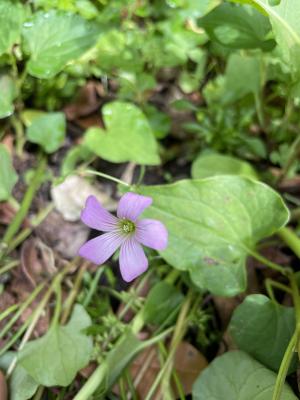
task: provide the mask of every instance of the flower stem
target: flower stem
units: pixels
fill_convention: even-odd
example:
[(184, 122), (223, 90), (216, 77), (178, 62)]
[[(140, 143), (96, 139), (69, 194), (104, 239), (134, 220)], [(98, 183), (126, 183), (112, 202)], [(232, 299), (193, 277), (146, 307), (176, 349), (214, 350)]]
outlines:
[[(41, 179), (43, 175), (46, 164), (46, 160), (42, 157), (39, 161), (38, 167), (28, 188), (25, 194), (19, 210), (17, 212), (14, 218), (9, 226), (6, 231), (3, 238), (3, 242), (8, 246), (19, 229), (27, 214), (31, 205), (33, 198), (41, 183)], [(1, 253), (0, 258), (1, 260)]]
[(248, 253), (257, 260), (259, 261), (270, 268), (281, 273), (282, 274), (286, 276), (290, 271), (290, 269), (288, 268), (284, 268), (278, 264), (274, 263), (255, 251), (254, 251), (247, 249)]
[(84, 175), (87, 174), (99, 176), (103, 178), (107, 179), (119, 184), (123, 185), (127, 187), (131, 187), (131, 185), (119, 179), (104, 173), (96, 171), (90, 170), (85, 170), (80, 173)]
[(300, 239), (290, 228), (284, 227), (285, 228), (281, 228), (277, 233), (281, 238), (288, 246), (297, 256), (299, 259), (300, 257)]

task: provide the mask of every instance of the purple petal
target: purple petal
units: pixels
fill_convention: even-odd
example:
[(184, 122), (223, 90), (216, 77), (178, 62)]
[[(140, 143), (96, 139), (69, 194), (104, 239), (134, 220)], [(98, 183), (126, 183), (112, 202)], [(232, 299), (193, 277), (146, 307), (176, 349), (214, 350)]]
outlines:
[(108, 232), (89, 241), (84, 244), (79, 250), (79, 255), (84, 258), (96, 264), (103, 264), (107, 259), (111, 257), (114, 252), (120, 247), (126, 238), (126, 237), (118, 232)]
[(118, 218), (125, 218), (130, 220), (135, 221), (138, 217), (144, 210), (146, 208), (150, 206), (152, 202), (152, 198), (140, 195), (131, 192), (127, 192), (129, 193), (124, 194), (120, 200), (118, 207), (117, 214)]
[(168, 232), (166, 228), (160, 221), (151, 219), (142, 219), (136, 223), (136, 232), (135, 236), (136, 240), (145, 246), (152, 248), (156, 250), (163, 250), (167, 247), (168, 241)]
[(96, 198), (95, 196), (89, 196), (86, 201), (85, 207), (81, 213), (81, 218), (82, 222), (88, 226), (94, 229), (106, 232), (108, 232), (116, 228), (117, 222), (118, 224), (118, 219), (103, 208)]
[(133, 237), (129, 237), (121, 246), (119, 261), (120, 265), (120, 269), (122, 277), (126, 282), (130, 282), (138, 276), (145, 272), (148, 267), (148, 261), (146, 257), (142, 247)]

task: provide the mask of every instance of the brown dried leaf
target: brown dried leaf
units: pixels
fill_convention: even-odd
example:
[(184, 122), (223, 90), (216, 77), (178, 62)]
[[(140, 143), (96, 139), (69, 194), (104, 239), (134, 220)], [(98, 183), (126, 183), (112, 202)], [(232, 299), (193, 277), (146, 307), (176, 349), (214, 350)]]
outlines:
[(99, 109), (101, 103), (101, 99), (99, 98), (99, 94), (104, 96), (104, 91), (101, 83), (93, 81), (89, 81), (84, 87), (82, 87), (76, 100), (72, 103), (67, 105), (64, 109), (66, 115), (68, 120), (72, 121), (80, 117), (86, 116)]
[(56, 273), (57, 269), (55, 266), (55, 259), (54, 254), (50, 247), (43, 243), (40, 239), (36, 238), (32, 238), (25, 241), (22, 246), (21, 251), (21, 267), (23, 272), (25, 276), (31, 284), (35, 287), (39, 283), (52, 276)]
[[(191, 393), (193, 384), (199, 374), (208, 364), (206, 358), (194, 347), (190, 343), (183, 341), (178, 346), (175, 356), (174, 365), (185, 394), (187, 395)], [(144, 399), (148, 393), (157, 375), (160, 371), (161, 367), (158, 357), (156, 347), (152, 346), (141, 353), (134, 361), (131, 367), (131, 372), (138, 395), (140, 399)], [(157, 392), (153, 399), (158, 400), (160, 397), (159, 393)], [(172, 384), (175, 395), (177, 395), (175, 384)]]

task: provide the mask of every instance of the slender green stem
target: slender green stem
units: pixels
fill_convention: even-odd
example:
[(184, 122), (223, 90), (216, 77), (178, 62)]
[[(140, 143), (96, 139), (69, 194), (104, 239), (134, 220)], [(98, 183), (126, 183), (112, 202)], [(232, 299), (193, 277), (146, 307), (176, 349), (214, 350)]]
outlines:
[(300, 257), (300, 239), (291, 229), (287, 227), (282, 227), (277, 233), (281, 238), (288, 246), (297, 256), (299, 259)]
[(13, 305), (4, 310), (0, 315), (0, 321), (1, 321), (6, 318), (6, 317), (12, 313), (17, 309), (19, 308), (20, 304), (13, 304)]
[(291, 361), (294, 353), (298, 337), (298, 333), (296, 328), (296, 330), (292, 337), (286, 350), (277, 376), (274, 390), (272, 398), (272, 400), (283, 400), (281, 397), (282, 392), (285, 381)]
[(89, 305), (91, 300), (97, 289), (98, 283), (104, 271), (104, 267), (97, 269), (95, 276), (90, 286), (85, 298), (83, 302), (83, 306), (86, 307)]
[(91, 170), (85, 170), (79, 172), (84, 175), (86, 174), (95, 175), (112, 181), (119, 184), (123, 185), (127, 187), (131, 187), (131, 185), (119, 179), (104, 173)]
[(287, 175), (288, 174), (291, 167), (297, 158), (299, 154), (300, 148), (300, 136), (298, 133), (297, 136), (292, 145), (290, 149), (290, 150), (287, 161), (282, 171), (277, 180), (277, 185), (280, 184)]
[(40, 285), (36, 287), (34, 291), (28, 297), (16, 313), (0, 332), (0, 338), (2, 338), (10, 329), (23, 313), (26, 309), (34, 300), (43, 288), (45, 284), (40, 284)]
[(11, 118), (11, 122), (14, 129), (16, 133), (16, 152), (19, 157), (22, 157), (23, 153), (23, 148), (26, 141), (23, 127), (22, 123), (19, 118), (15, 115), (14, 114)]
[(248, 249), (248, 253), (253, 257), (265, 265), (274, 270), (277, 271), (286, 276), (289, 273), (290, 269), (288, 268), (284, 268), (278, 264), (275, 263), (269, 260), (255, 251), (252, 251)]
[(59, 282), (58, 281), (55, 287), (56, 299), (55, 308), (51, 323), (50, 329), (53, 328), (54, 328), (59, 324), (59, 320), (61, 312), (62, 304), (62, 294), (61, 283)]
[(269, 297), (276, 303), (278, 303), (275, 297), (273, 290), (273, 288), (276, 288), (281, 290), (292, 295), (292, 290), (287, 286), (281, 283), (268, 278), (265, 280), (265, 284)]
[(20, 264), (20, 261), (18, 260), (14, 260), (12, 261), (0, 268), (0, 275), (1, 275), (9, 271), (14, 268)]
[(28, 212), (32, 202), (33, 198), (41, 183), (45, 168), (46, 164), (46, 160), (43, 158), (41, 158), (38, 165), (37, 169), (29, 186), (26, 192), (20, 207), (11, 223), (6, 231), (4, 235), (3, 242), (8, 246), (16, 233), (17, 233)]

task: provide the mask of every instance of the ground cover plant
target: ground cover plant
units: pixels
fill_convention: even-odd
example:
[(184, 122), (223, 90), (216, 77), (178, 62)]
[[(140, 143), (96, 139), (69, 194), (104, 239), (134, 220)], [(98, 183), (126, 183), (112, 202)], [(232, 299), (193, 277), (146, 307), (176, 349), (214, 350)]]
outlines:
[(0, 0), (0, 400), (177, 399), (212, 400), (291, 400), (300, 398), (299, 371), (300, 322), (299, 264), (300, 250), (300, 122), (300, 3), (296, 0), (34, 0), (28, 1)]

